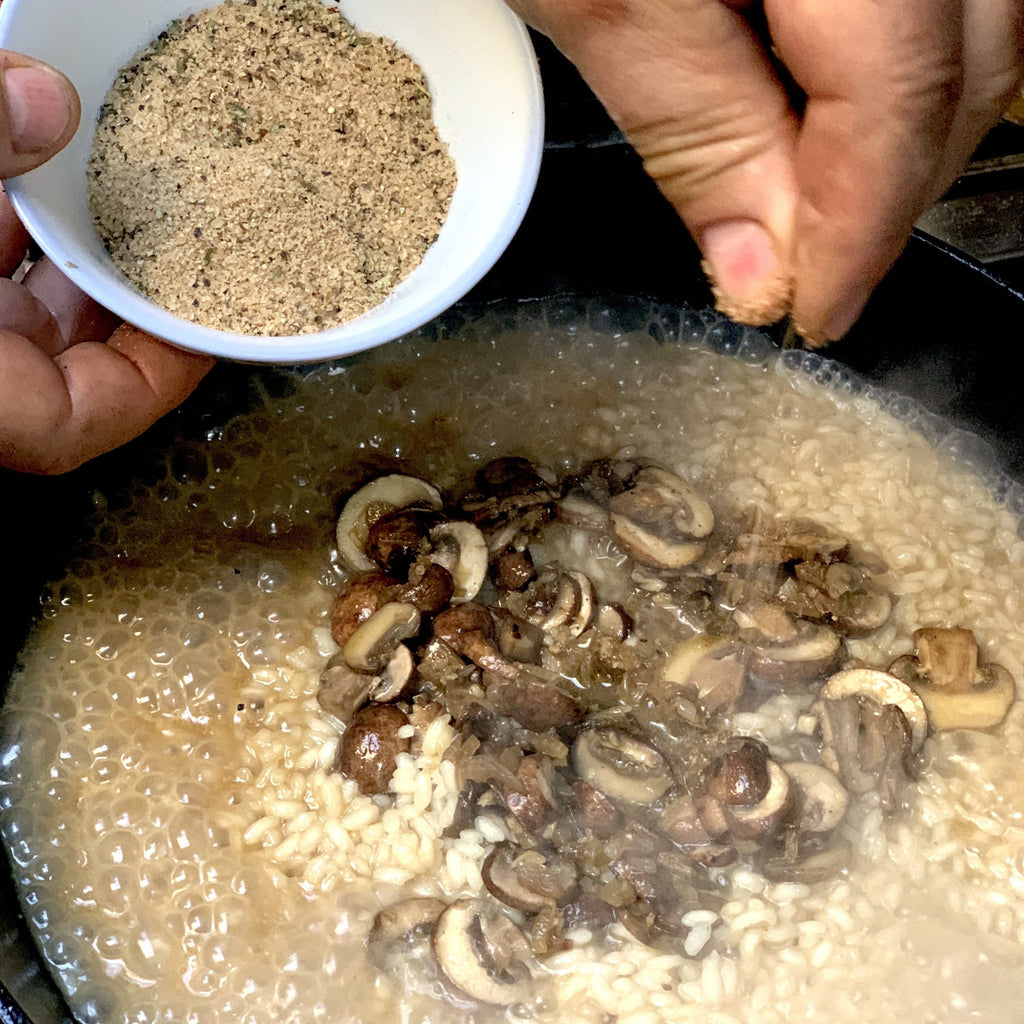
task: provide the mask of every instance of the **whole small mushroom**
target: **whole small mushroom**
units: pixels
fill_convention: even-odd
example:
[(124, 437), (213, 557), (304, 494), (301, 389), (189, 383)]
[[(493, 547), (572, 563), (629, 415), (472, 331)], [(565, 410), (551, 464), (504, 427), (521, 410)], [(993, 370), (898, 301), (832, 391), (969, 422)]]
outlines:
[(397, 764), (398, 755), (410, 751), (411, 739), (397, 735), (408, 722), (407, 716), (397, 707), (389, 704), (374, 704), (364, 707), (355, 713), (344, 733), (336, 755), (335, 768), (358, 785), (360, 792), (366, 795), (376, 795), (387, 792), (388, 786)]
[(776, 833), (793, 807), (793, 789), (789, 777), (779, 764), (769, 760), (768, 767), (769, 785), (764, 797), (756, 804), (724, 806), (731, 834), (738, 839), (762, 840)]

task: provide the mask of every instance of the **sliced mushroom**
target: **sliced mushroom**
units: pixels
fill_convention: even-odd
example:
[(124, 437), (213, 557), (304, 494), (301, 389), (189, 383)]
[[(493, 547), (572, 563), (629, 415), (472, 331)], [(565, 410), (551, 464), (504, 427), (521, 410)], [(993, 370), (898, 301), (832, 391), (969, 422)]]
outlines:
[(873, 669), (855, 668), (839, 672), (831, 676), (819, 694), (819, 700), (824, 701), (834, 700), (849, 696), (868, 698), (881, 705), (893, 704), (900, 708), (911, 728), (911, 750), (915, 753), (919, 751), (927, 734), (928, 716), (923, 701), (911, 687), (892, 674)]
[(679, 645), (672, 653), (661, 674), (663, 681), (691, 688), (693, 695), (706, 714), (735, 710), (744, 692), (747, 672), (747, 655), (745, 645), (735, 640), (719, 638), (707, 633), (699, 633)]
[(664, 795), (674, 782), (667, 762), (663, 755), (653, 747), (621, 730), (609, 727), (586, 729), (575, 740), (571, 752), (573, 767), (582, 779), (610, 798), (640, 805), (652, 803)]
[(473, 600), (479, 592), (487, 574), (489, 556), (487, 543), (481, 530), (472, 523), (463, 521), (449, 521), (437, 525), (430, 533), (430, 559), (448, 570), (453, 580), (453, 590), (451, 601), (456, 604)]
[(506, 596), (505, 603), (514, 614), (545, 630), (563, 629), (572, 637), (578, 637), (591, 625), (597, 610), (596, 595), (592, 581), (584, 573), (575, 571), (564, 572), (550, 565), (541, 571), (524, 591)]
[(484, 861), (481, 870), (482, 878), (487, 889), (496, 899), (515, 909), (528, 912), (539, 912), (547, 906), (565, 902), (576, 889), (578, 873), (572, 864), (551, 850), (543, 852), (539, 849), (523, 850), (508, 842), (497, 844)]
[(415, 663), (412, 653), (408, 647), (400, 643), (379, 675), (375, 676), (369, 696), (371, 700), (384, 703), (399, 699), (409, 687), (415, 675)]
[(827, 625), (796, 620), (793, 635), (787, 638), (766, 638), (750, 642), (748, 667), (751, 676), (759, 680), (785, 687), (806, 684), (825, 677), (835, 670), (843, 656), (844, 648), (840, 637)]
[(355, 492), (345, 503), (336, 527), (336, 540), (340, 557), (352, 570), (368, 572), (376, 567), (366, 553), (366, 544), (370, 529), (374, 522), (386, 513), (416, 505), (439, 511), (442, 506), (441, 494), (430, 483), (411, 476), (392, 474), (374, 479)]
[[(713, 839), (712, 834), (706, 827), (701, 818), (700, 810), (695, 800), (688, 795), (681, 795), (668, 802), (662, 810), (658, 819), (658, 830), (678, 845), (687, 847), (707, 844)], [(723, 834), (728, 827), (724, 820), (719, 834)]]
[(882, 810), (888, 813), (902, 806), (905, 788), (914, 770), (913, 737), (912, 726), (897, 703), (882, 704), (871, 697), (862, 694), (833, 697), (817, 701), (814, 706), (819, 719), (822, 738), (821, 758), (837, 775), (847, 789), (856, 794), (864, 794), (874, 789), (879, 794)]
[(822, 765), (805, 761), (788, 761), (781, 765), (795, 787), (796, 795), (793, 823), (800, 832), (822, 833), (831, 831), (841, 822), (849, 805), (849, 794), (835, 773)]
[(647, 467), (636, 474), (629, 489), (611, 497), (608, 503), (612, 526), (618, 540), (633, 557), (647, 565), (668, 568), (683, 568), (696, 562), (704, 552), (707, 539), (714, 527), (714, 515), (709, 505), (690, 484), (677, 475), (655, 467)]
[(494, 608), (493, 613), (497, 628), (497, 642), (500, 653), (509, 660), (527, 664), (540, 664), (545, 635), (541, 628), (516, 616), (502, 608)]
[(613, 603), (601, 605), (598, 609), (593, 621), (593, 627), (600, 632), (620, 642), (627, 640), (634, 631), (634, 621), (621, 605)]
[(359, 671), (378, 673), (388, 664), (402, 640), (415, 636), (420, 627), (420, 613), (414, 606), (405, 602), (393, 601), (384, 605), (357, 628), (343, 648), (344, 660), (353, 668)]
[(385, 907), (378, 912), (366, 938), (365, 945), (368, 958), (379, 970), (392, 973), (398, 970), (411, 958), (418, 958), (425, 951), (429, 951), (429, 942), (437, 921), (447, 905), (441, 900), (429, 897), (414, 897)]
[(386, 792), (397, 763), (398, 754), (409, 752), (411, 741), (397, 734), (408, 721), (406, 715), (393, 704), (372, 704), (357, 711), (343, 734), (336, 758), (335, 768), (356, 783), (364, 795), (376, 795)]
[(930, 727), (937, 731), (961, 728), (983, 730), (993, 728), (1004, 720), (1016, 697), (1016, 687), (1012, 675), (1003, 667), (995, 663), (979, 664), (979, 649), (972, 631), (961, 628), (926, 628), (914, 632), (915, 655), (899, 658), (890, 667), (890, 672), (912, 687), (924, 704)]
[(810, 885), (831, 880), (837, 877), (850, 865), (850, 846), (844, 842), (834, 842), (823, 850), (818, 850), (790, 857), (782, 853), (768, 859), (762, 864), (761, 870), (765, 877), (774, 882), (786, 882)]
[(738, 839), (762, 840), (774, 834), (782, 825), (793, 805), (793, 788), (786, 772), (775, 761), (768, 761), (769, 786), (764, 798), (757, 803), (749, 806), (725, 806), (725, 812), (731, 834)]
[(318, 703), (322, 710), (332, 717), (336, 725), (342, 726), (348, 723), (358, 708), (366, 703), (375, 680), (372, 675), (355, 671), (346, 662), (341, 651), (330, 658), (321, 675), (316, 697)]
[(529, 1000), (533, 992), (532, 977), (530, 967), (532, 956), (529, 940), (518, 926), (494, 905), (484, 901), (463, 899), (452, 904), (440, 915), (432, 935), (432, 948), (441, 973), (458, 993), (469, 999), (490, 1005), (505, 1006)]

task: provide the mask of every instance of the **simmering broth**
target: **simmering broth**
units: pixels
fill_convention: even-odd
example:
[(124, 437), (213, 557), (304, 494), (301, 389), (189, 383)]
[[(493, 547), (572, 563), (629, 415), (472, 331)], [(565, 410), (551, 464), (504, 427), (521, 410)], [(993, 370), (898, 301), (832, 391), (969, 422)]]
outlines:
[[(345, 365), (296, 377), (290, 393), (161, 454), (146, 484), (98, 497), (93, 536), (44, 597), (41, 620), (22, 656), (3, 714), (2, 827), (27, 919), (76, 1016), (85, 1021), (448, 1021), (513, 1017), (625, 1024), (829, 1021), (1006, 1021), (1024, 996), (1024, 775), (1024, 715), (1017, 704), (996, 731), (954, 730), (930, 736), (905, 812), (887, 818), (867, 799), (840, 826), (853, 851), (851, 865), (823, 883), (770, 882), (741, 859), (723, 868), (707, 944), (689, 954), (641, 945), (624, 930), (546, 956), (539, 998), (530, 1008), (483, 1009), (436, 997), (429, 981), (410, 997), (366, 960), (363, 941), (379, 908), (410, 892), (452, 900), (484, 892), (480, 865), (496, 838), (481, 821), (450, 835), (459, 789), (455, 763), (443, 757), (456, 732), (443, 717), (418, 725), (416, 756), (402, 760), (386, 797), (369, 797), (333, 768), (339, 732), (315, 701), (320, 672), (333, 652), (328, 610), (347, 576), (331, 543), (340, 500), (380, 471), (411, 473), (449, 489), (496, 455), (522, 455), (562, 476), (599, 457), (642, 455), (691, 481), (726, 518), (753, 507), (769, 517), (808, 517), (870, 549), (886, 563), (885, 584), (898, 600), (884, 627), (847, 643), (853, 659), (880, 666), (910, 651), (912, 631), (923, 625), (960, 625), (976, 632), (984, 656), (1024, 679), (1019, 597), (1024, 590), (1024, 549), (1015, 515), (992, 495), (1005, 484), (954, 458), (958, 435), (906, 405), (875, 394), (817, 357), (774, 353), (758, 336), (694, 314), (675, 323), (660, 309), (622, 331), (613, 312), (595, 305), (584, 323), (565, 329), (543, 308), (473, 319), (442, 339), (410, 339)], [(778, 749), (806, 706), (782, 693), (754, 711), (736, 712), (733, 729)], [(557, 553), (562, 562), (574, 558), (571, 537)], [(591, 570), (592, 551), (574, 553)]]

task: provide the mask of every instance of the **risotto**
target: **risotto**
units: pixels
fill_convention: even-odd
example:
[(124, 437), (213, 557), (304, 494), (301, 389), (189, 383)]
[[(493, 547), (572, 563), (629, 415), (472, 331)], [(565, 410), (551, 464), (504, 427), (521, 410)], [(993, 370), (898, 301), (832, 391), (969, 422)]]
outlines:
[[(288, 387), (197, 439), (181, 438), (123, 493), (98, 494), (91, 538), (47, 592), (3, 709), (2, 833), (29, 926), (75, 1017), (83, 1022), (576, 1021), (586, 1024), (1012, 1021), (1024, 994), (1024, 711), (946, 721), (930, 703), (931, 727), (905, 699), (879, 700), (901, 748), (891, 786), (853, 785), (827, 827), (801, 852), (791, 801), (765, 829), (748, 824), (772, 793), (769, 766), (804, 761), (827, 743), (820, 679), (792, 687), (762, 663), (757, 700), (696, 685), (685, 643), (727, 609), (745, 643), (764, 625), (764, 589), (751, 596), (750, 535), (785, 545), (796, 528), (815, 557), (786, 554), (778, 597), (805, 623), (809, 564), (821, 563), (884, 604), (884, 615), (841, 629), (841, 655), (824, 657), (817, 670), (884, 673), (896, 686), (948, 629), (977, 639), (976, 662), (1022, 680), (1024, 556), (1013, 485), (959, 454), (971, 440), (905, 402), (876, 393), (821, 357), (773, 351), (761, 337), (710, 316), (651, 309), (627, 323), (597, 303), (569, 323), (553, 305), (487, 313), (336, 366), (288, 376)], [(410, 702), (404, 676), (384, 695), (394, 649), (360, 667), (377, 691), (351, 699), (326, 692), (331, 665), (348, 679), (352, 631), (339, 630), (339, 607), (375, 564), (355, 565), (337, 514), (367, 480), (412, 478), (471, 502), (473, 481), (502, 457), (559, 495), (541, 526), (513, 549), (512, 581), (457, 595), (448, 611), (413, 609), (424, 617), (489, 604), (494, 622), (553, 614), (514, 605), (554, 565), (587, 618), (529, 657), (531, 684), (556, 676), (570, 719), (525, 718), (505, 651), (446, 648), (475, 703), (502, 723), (504, 753), (418, 652), (421, 696)], [(611, 791), (619, 862), (576, 856), (579, 879), (537, 904), (498, 875), (542, 847), (495, 778), (546, 758), (580, 822)], [(625, 760), (644, 769), (628, 791), (593, 767), (614, 734), (636, 739), (621, 699), (596, 701), (578, 661), (581, 642), (613, 650), (603, 686), (633, 690), (635, 676), (679, 683), (668, 728), (653, 696), (642, 725), (675, 743), (700, 731), (708, 789), (696, 827), (654, 754), (634, 748)], [(716, 525), (687, 536), (691, 561), (669, 567), (642, 553), (624, 520), (638, 489), (654, 480), (707, 499)], [(400, 714), (387, 773), (371, 780), (352, 757), (353, 724), (365, 703)], [(684, 856), (691, 903), (673, 903), (674, 931), (628, 861), (626, 834), (644, 841), (662, 873)], [(496, 994), (437, 951), (454, 936), (486, 960), (508, 989)], [(530, 826), (564, 860), (592, 834), (547, 818)], [(426, 908), (418, 936), (400, 929), (401, 958), (380, 944), (392, 907)], [(718, 559), (717, 587), (736, 565), (746, 566), (710, 606), (690, 567)], [(737, 758), (765, 776), (752, 797), (715, 772)], [(523, 962), (494, 964), (493, 928), (515, 930)], [(387, 603), (414, 607), (417, 597), (390, 578)], [(550, 661), (557, 644), (577, 661)], [(714, 828), (708, 801), (728, 819)]]

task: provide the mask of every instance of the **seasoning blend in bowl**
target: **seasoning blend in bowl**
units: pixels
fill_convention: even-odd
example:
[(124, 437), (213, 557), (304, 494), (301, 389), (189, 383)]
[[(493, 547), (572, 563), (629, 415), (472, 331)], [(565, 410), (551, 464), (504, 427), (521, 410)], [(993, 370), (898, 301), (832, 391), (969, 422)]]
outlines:
[(394, 338), (422, 324), (459, 299), (496, 261), (522, 220), (536, 181), (542, 144), (543, 113), (537, 64), (526, 30), (499, 0), (482, 0), (468, 20), (457, 0), (323, 3), (318, 0), (233, 0), (216, 7), (188, 1), (106, 0), (85, 10), (64, 0), (8, 0), (0, 13), (0, 45), (31, 54), (65, 70), (81, 93), (83, 122), (72, 144), (49, 164), (7, 184), (15, 207), (42, 248), (77, 284), (123, 318), (184, 348), (249, 361), (298, 363), (346, 355)]

